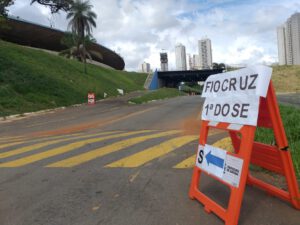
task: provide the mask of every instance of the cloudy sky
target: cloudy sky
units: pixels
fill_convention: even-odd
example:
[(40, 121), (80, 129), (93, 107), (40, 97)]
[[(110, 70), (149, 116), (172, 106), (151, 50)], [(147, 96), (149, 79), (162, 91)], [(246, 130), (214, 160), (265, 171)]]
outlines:
[[(289, 16), (295, 12), (300, 12), (300, 0), (294, 0), (90, 0), (98, 16), (97, 21), (97, 28), (92, 32), (97, 42), (117, 52), (124, 58), (127, 70), (137, 70), (140, 64), (145, 61), (150, 63), (152, 68), (160, 67), (159, 52), (163, 49), (169, 53), (169, 68), (175, 69), (175, 60), (174, 49), (177, 42), (185, 45), (187, 53), (194, 54), (198, 53), (197, 41), (202, 38), (207, 37), (212, 40), (213, 62), (224, 62), (228, 64), (250, 64), (263, 63), (270, 64), (278, 61), (277, 50), (276, 27), (286, 21)], [(52, 24), (56, 29), (66, 30), (68, 26), (63, 12), (52, 16), (49, 9), (37, 4), (30, 6), (30, 0), (16, 0), (15, 5), (9, 8), (9, 13), (20, 18), (48, 26)]]

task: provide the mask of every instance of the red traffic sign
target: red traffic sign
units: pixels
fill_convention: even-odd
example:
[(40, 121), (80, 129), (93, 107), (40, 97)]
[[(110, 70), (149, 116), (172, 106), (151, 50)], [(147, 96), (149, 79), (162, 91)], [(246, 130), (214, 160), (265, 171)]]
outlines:
[(95, 93), (88, 93), (88, 104), (90, 105), (94, 105), (95, 103)]

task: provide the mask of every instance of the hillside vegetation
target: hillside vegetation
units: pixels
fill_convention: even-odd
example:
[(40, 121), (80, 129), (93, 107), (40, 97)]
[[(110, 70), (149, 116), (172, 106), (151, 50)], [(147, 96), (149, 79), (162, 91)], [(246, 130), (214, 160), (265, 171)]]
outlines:
[(74, 60), (69, 60), (62, 57), (49, 54), (39, 50), (32, 49), (6, 42), (0, 40), (0, 116), (6, 116), (8, 115), (34, 111), (62, 106), (68, 106), (74, 104), (86, 102), (87, 93), (91, 91), (96, 94), (97, 100), (103, 98), (104, 91), (109, 96), (114, 96), (118, 94), (116, 89), (119, 88), (129, 92), (143, 89), (143, 85), (146, 78), (146, 74), (132, 73), (103, 68), (93, 65), (88, 65), (88, 74), (83, 73), (83, 64)]
[(274, 84), (276, 92), (300, 92), (300, 66), (275, 66), (273, 67), (273, 71), (272, 80)]

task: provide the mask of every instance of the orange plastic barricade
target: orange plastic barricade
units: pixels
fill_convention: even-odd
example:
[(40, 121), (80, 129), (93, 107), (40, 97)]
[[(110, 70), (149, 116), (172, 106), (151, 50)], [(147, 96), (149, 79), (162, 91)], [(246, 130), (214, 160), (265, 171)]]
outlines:
[[(300, 195), (290, 152), (285, 132), (281, 118), (277, 101), (272, 83), (270, 82), (266, 98), (260, 97), (260, 102), (257, 127), (263, 127), (273, 129), (276, 142), (276, 145), (270, 145), (259, 143), (254, 141), (256, 126), (244, 125), (239, 126), (228, 123), (208, 121), (202, 120), (200, 135), (199, 146), (205, 146), (207, 140), (209, 128), (213, 127), (218, 129), (222, 129), (229, 132), (234, 148), (234, 153), (227, 152), (226, 154), (242, 160), (243, 162), (240, 175), (239, 185), (233, 185), (206, 171), (196, 166), (194, 168), (189, 194), (189, 198), (197, 200), (204, 205), (205, 212), (213, 212), (223, 220), (226, 225), (237, 225), (238, 223), (241, 205), (246, 184), (255, 186), (262, 189), (268, 193), (292, 204), (296, 209), (300, 210)], [(227, 209), (224, 208), (200, 191), (199, 187), (201, 175), (203, 172), (226, 185), (230, 188), (230, 197)], [(284, 176), (287, 182), (288, 190), (286, 191), (276, 187), (263, 181), (251, 176), (249, 169), (250, 164), (256, 165), (268, 170)]]

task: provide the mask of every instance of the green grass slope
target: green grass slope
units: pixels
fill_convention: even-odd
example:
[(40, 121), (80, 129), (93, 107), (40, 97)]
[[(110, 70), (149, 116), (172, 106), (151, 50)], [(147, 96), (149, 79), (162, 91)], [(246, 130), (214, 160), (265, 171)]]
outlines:
[(86, 102), (87, 93), (90, 91), (96, 93), (97, 100), (103, 98), (104, 91), (110, 96), (114, 96), (118, 94), (116, 89), (119, 88), (123, 89), (127, 92), (143, 89), (143, 85), (146, 78), (146, 74), (132, 73), (113, 70), (99, 67), (92, 65), (88, 65), (88, 74), (83, 73), (83, 64), (74, 60), (69, 60), (59, 56), (52, 55), (42, 51), (32, 49), (6, 42), (0, 40), (0, 116), (5, 116), (9, 115), (46, 109)]

